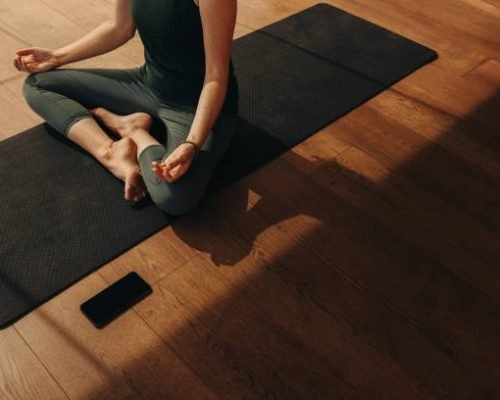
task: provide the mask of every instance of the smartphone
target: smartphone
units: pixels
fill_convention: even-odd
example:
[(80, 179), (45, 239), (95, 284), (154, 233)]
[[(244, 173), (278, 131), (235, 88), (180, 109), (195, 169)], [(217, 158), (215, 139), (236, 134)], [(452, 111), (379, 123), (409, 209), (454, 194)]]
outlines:
[(148, 295), (152, 293), (152, 288), (135, 272), (131, 272), (126, 275), (80, 305), (81, 311), (93, 324), (97, 328), (102, 328), (121, 314)]

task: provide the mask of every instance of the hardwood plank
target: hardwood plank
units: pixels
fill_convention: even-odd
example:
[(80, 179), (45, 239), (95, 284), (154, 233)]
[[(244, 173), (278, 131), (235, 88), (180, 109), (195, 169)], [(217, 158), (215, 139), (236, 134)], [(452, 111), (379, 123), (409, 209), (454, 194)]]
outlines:
[[(409, 390), (415, 385), (398, 370), (397, 365), (417, 381), (422, 397), (426, 392), (439, 397), (467, 398), (494, 392), (494, 387), (478, 382), (472, 384), (468, 372), (456, 367), (451, 351), (455, 351), (453, 340), (442, 333), (430, 340), (414, 325), (425, 326), (428, 322), (412, 323), (410, 317), (393, 308), (380, 304), (381, 299), (378, 293), (350, 276), (350, 269), (363, 268), (359, 259), (369, 262), (372, 257), (378, 258), (372, 249), (364, 257), (351, 255), (368, 247), (374, 230), (370, 221), (358, 222), (364, 215), (356, 218), (357, 213), (350, 212), (312, 182), (305, 187), (299, 183), (306, 178), (274, 160), (267, 171), (253, 173), (249, 183), (239, 182), (240, 190), (231, 190), (207, 203), (203, 210), (192, 217), (197, 227), (174, 225), (175, 230), (183, 240), (217, 260), (229, 260), (226, 269), (222, 263), (214, 274), (220, 274), (231, 281), (235, 294), (249, 296), (289, 333), (304, 341), (312, 353), (317, 352), (323, 355), (323, 361), (339, 370), (347, 383), (360, 388), (361, 393), (377, 393), (388, 398), (410, 398), (418, 393), (398, 393), (399, 387), (387, 380), (394, 378)], [(250, 211), (247, 211), (245, 189), (249, 186), (260, 195), (251, 199)], [(328, 246), (332, 253), (346, 261), (340, 264), (325, 256), (322, 246)], [(381, 378), (370, 361), (372, 357), (385, 367)], [(400, 240), (391, 235), (389, 247), (399, 248)], [(374, 389), (369, 385), (371, 380), (385, 383)], [(448, 354), (433, 347), (450, 346)], [(396, 263), (394, 267), (410, 266), (406, 263)], [(374, 267), (383, 269), (384, 263), (375, 263)], [(386, 246), (376, 251), (383, 254), (387, 251)], [(280, 182), (279, 193), (270, 186), (276, 188), (276, 182)], [(324, 232), (322, 243), (317, 231)], [(281, 172), (268, 174), (269, 168)], [(336, 214), (331, 218), (322, 218), (327, 214)], [(370, 371), (368, 376), (363, 375), (364, 368)], [(285, 205), (289, 200), (294, 206)], [(356, 365), (354, 371), (348, 365)]]
[[(422, 2), (417, 8), (411, 0), (402, 0), (395, 3), (390, 0), (382, 0), (378, 2), (382, 6), (391, 6), (401, 12), (421, 22), (428, 22), (429, 25), (437, 25), (441, 24), (446, 29), (448, 36), (453, 38), (466, 44), (469, 49), (477, 48), (485, 54), (490, 55), (498, 54), (500, 47), (500, 42), (498, 38), (500, 34), (500, 18), (497, 12), (490, 13), (485, 11), (485, 4), (478, 3), (479, 7), (466, 1), (456, 0), (451, 8), (448, 0), (434, 0), (432, 3)], [(442, 24), (444, 14), (446, 17), (446, 25)], [(489, 10), (496, 10), (490, 7)]]
[(105, 266), (99, 269), (97, 273), (109, 284), (117, 280), (131, 271), (135, 271), (151, 285), (153, 285), (162, 279), (166, 277), (195, 257), (197, 253), (178, 238), (173, 232), (170, 226), (144, 240), (139, 246), (134, 247), (113, 260)]
[[(215, 398), (215, 396), (190, 369), (183, 364), (167, 343), (164, 342), (131, 310), (101, 330), (94, 328), (79, 310), (79, 305), (106, 286), (104, 281), (96, 273), (89, 276), (40, 307), (16, 323), (16, 328), (71, 399), (103, 399), (143, 398), (147, 399), (170, 398), (196, 399), (203, 398)], [(154, 300), (159, 294), (154, 293), (143, 301), (144, 304)]]
[(500, 2), (497, 0), (484, 0), (482, 1), (498, 9), (500, 9)]
[(64, 46), (67, 42), (76, 40), (85, 32), (74, 23), (41, 2), (33, 0), (20, 0), (15, 3), (2, 2), (1, 7), (0, 19), (4, 30), (17, 37), (21, 38), (28, 43), (37, 43), (38, 46), (52, 48)]
[[(273, 394), (279, 389), (285, 394), (296, 396), (293, 391), (283, 384), (282, 379), (276, 379), (270, 374), (268, 378), (262, 378), (235, 356), (231, 346), (212, 334), (210, 330), (199, 320), (198, 313), (188, 298), (193, 288), (187, 288), (187, 295), (182, 292), (187, 285), (177, 278), (179, 272), (189, 267), (197, 259), (192, 259), (190, 264), (156, 285), (153, 289), (158, 295), (156, 301), (150, 306), (140, 303), (137, 308), (139, 315), (165, 340), (178, 351), (184, 361), (193, 368), (204, 381), (208, 385), (222, 398), (242, 398), (249, 399), (267, 397), (277, 397)], [(201, 289), (196, 285), (197, 295), (205, 299), (205, 290)], [(233, 337), (233, 344), (239, 344), (241, 338), (236, 341)], [(273, 383), (267, 387), (268, 379), (272, 379)], [(207, 308), (211, 303), (210, 298), (207, 302)], [(180, 285), (179, 292), (175, 289)]]
[(442, 112), (450, 114), (456, 117), (466, 117), (496, 130), (500, 123), (498, 113), (493, 109), (492, 104), (497, 104), (499, 95), (497, 86), (479, 85), (473, 85), (464, 78), (450, 74), (437, 68), (432, 64), (428, 64), (394, 85), (392, 89), (406, 96), (424, 103)]
[[(481, 0), (459, 0), (454, 2), (453, 7), (450, 7), (450, 3), (445, 0), (440, 0), (430, 3), (423, 3), (417, 8), (411, 11), (412, 4), (409, 0), (404, 0), (396, 4), (405, 9), (408, 14), (412, 14), (417, 17), (424, 16), (432, 23), (440, 24), (444, 27), (449, 37), (461, 40), (462, 38), (468, 49), (472, 49), (477, 46), (478, 50), (486, 54), (494, 54), (498, 52), (500, 43), (497, 39), (500, 32), (500, 14), (498, 9)], [(443, 24), (444, 19), (447, 21)]]
[[(316, 173), (312, 178), (326, 189), (381, 221), (403, 239), (419, 248), (423, 252), (433, 257), (453, 273), (473, 284), (478, 289), (489, 295), (493, 299), (500, 300), (500, 272), (497, 267), (500, 259), (500, 247), (499, 234), (485, 229), (473, 219), (453, 209), (449, 204), (399, 175), (397, 169), (392, 172), (364, 152), (354, 146), (337, 158), (327, 167)], [(371, 180), (371, 175), (385, 173), (387, 180), (383, 183), (376, 183)]]
[[(500, 183), (500, 167), (498, 135), (495, 129), (479, 124), (466, 116), (458, 118), (445, 112), (433, 108), (422, 102), (407, 97), (391, 90), (387, 90), (369, 101), (363, 107), (379, 114), (381, 119), (398, 122), (406, 128), (410, 129), (414, 135), (418, 135), (428, 140), (427, 144), (423, 143), (422, 146), (440, 146), (456, 156), (481, 169), (481, 172)], [(349, 121), (354, 122), (354, 118)]]
[(500, 89), (500, 61), (495, 59), (491, 59), (486, 61), (476, 68), (464, 76), (466, 80), (473, 83), (478, 86), (482, 87), (486, 87), (490, 85)]
[(311, 0), (289, 0), (285, 2), (277, 0), (252, 0), (251, 2), (238, 0), (238, 22), (243, 25), (253, 29), (254, 30), (277, 21), (301, 10), (307, 8), (317, 3)]
[[(307, 159), (285, 156), (295, 167), (308, 174), (322, 186), (371, 213), (375, 217), (381, 219), (399, 234), (437, 257), (494, 298), (498, 299), (499, 288), (497, 283), (500, 277), (497, 267), (500, 259), (499, 235), (483, 227), (472, 218), (451, 207), (452, 203), (442, 200), (435, 193), (442, 189), (441, 183), (437, 185), (438, 191), (431, 190), (414, 183), (397, 170), (402, 165), (406, 170), (409, 164), (416, 164), (414, 169), (427, 170), (428, 175), (438, 170), (451, 181), (464, 180), (461, 171), (469, 165), (482, 164), (488, 166), (488, 175), (495, 179), (490, 205), (485, 212), (484, 220), (490, 220), (490, 212), (494, 215), (500, 198), (498, 187), (500, 183), (497, 136), (492, 130), (488, 131), (488, 140), (476, 143), (470, 141), (480, 132), (471, 130), (472, 125), (438, 113), (429, 108), (390, 91), (386, 91), (366, 104), (353, 115), (333, 124), (327, 133), (337, 141), (340, 137), (350, 137), (353, 147), (339, 155), (331, 154), (330, 163), (323, 161), (316, 166)], [(454, 150), (452, 160), (444, 151), (428, 150), (437, 146)], [(378, 158), (383, 157), (383, 164), (356, 147), (364, 148)], [(477, 189), (471, 195), (470, 205), (477, 204)], [(444, 161), (445, 167), (434, 166), (434, 157)], [(416, 132), (434, 140), (426, 141), (414, 137)], [(404, 130), (398, 125), (387, 124), (386, 120), (405, 123)], [(462, 157), (467, 154), (469, 163), (463, 163), (454, 157)], [(471, 179), (479, 188), (485, 184), (483, 180)], [(322, 148), (311, 148), (308, 154), (313, 155)], [(381, 126), (382, 132), (373, 132), (372, 126)], [(457, 137), (458, 129), (466, 138)], [(329, 177), (335, 170), (335, 182)], [(412, 132), (407, 132), (406, 126), (412, 127)], [(386, 149), (382, 152), (373, 148)]]
[[(470, 7), (472, 7), (483, 13), (490, 14), (492, 16), (500, 19), (500, 3), (496, 0), (461, 0), (461, 2)], [(491, 32), (487, 33), (491, 35)]]
[[(167, 278), (160, 281), (156, 290), (160, 291), (165, 298), (153, 305), (142, 304), (137, 312), (167, 341), (175, 340), (175, 347), (192, 369), (208, 379), (216, 392), (226, 398), (235, 398), (229, 391), (234, 390), (242, 397), (251, 396), (278, 398), (347, 398), (352, 399), (359, 398), (355, 391), (342, 382), (342, 378), (309, 353), (303, 343), (292, 338), (261, 310), (237, 292), (230, 289), (217, 275), (208, 273), (213, 266), (196, 257)], [(228, 389), (226, 380), (233, 383)], [(179, 329), (179, 318), (184, 329)]]
[(294, 147), (282, 155), (283, 158), (305, 173), (310, 174), (337, 155), (349, 148), (352, 144), (343, 140), (339, 137), (331, 133), (335, 129), (333, 123), (310, 136)]
[(13, 77), (22, 75), (23, 73), (16, 70), (14, 66), (12, 60), (14, 57), (16, 50), (27, 46), (27, 43), (21, 39), (11, 34), (0, 26), (0, 53), (2, 56), (0, 59), (0, 83), (8, 79)]
[[(380, 310), (372, 304), (374, 300), (335, 272), (329, 265), (308, 251), (297, 241), (287, 235), (284, 231), (287, 224), (300, 224), (302, 236), (307, 236), (310, 232), (321, 228), (321, 222), (309, 217), (297, 216), (274, 226), (269, 224), (258, 211), (260, 202), (267, 199), (251, 200), (251, 209), (247, 212), (240, 204), (243, 196), (241, 191), (230, 190), (223, 196), (217, 196), (207, 203), (203, 210), (191, 217), (198, 222), (192, 233), (191, 223), (181, 228), (174, 224), (176, 232), (192, 245), (209, 251), (203, 258), (211, 267), (204, 267), (196, 276), (204, 280), (207, 274), (214, 275), (209, 279), (226, 283), (237, 296), (246, 296), (257, 304), (263, 314), (267, 314), (289, 334), (308, 348), (307, 354), (317, 357), (339, 375), (354, 393), (346, 398), (357, 395), (363, 397), (366, 392), (376, 398), (423, 398), (429, 395), (421, 382), (416, 382), (402, 367), (386, 349), (383, 344), (374, 339), (372, 334), (366, 335), (364, 328), (374, 318), (382, 318)], [(227, 260), (221, 264), (216, 264), (210, 259)], [(384, 370), (377, 369), (380, 364), (384, 364)], [(199, 236), (204, 238), (203, 244), (198, 241)], [(348, 307), (343, 303), (343, 299), (350, 303)], [(411, 361), (417, 362), (412, 355)], [(238, 186), (247, 186), (243, 182)], [(225, 218), (219, 218), (222, 212)], [(224, 304), (232, 300), (224, 300)]]
[(0, 397), (4, 400), (34, 399), (45, 400), (49, 400), (68, 399), (66, 395), (54, 379), (36, 357), (17, 332), (12, 326), (0, 331)]
[(438, 146), (426, 146), (426, 141), (414, 134), (400, 123), (382, 118), (374, 111), (364, 106), (337, 123), (337, 134), (347, 141), (351, 139), (351, 143), (390, 168), (399, 163), (398, 174), (408, 179), (420, 187), (421, 191), (434, 193), (448, 203), (448, 207), (452, 207), (472, 217), (485, 227), (495, 232), (500, 232), (500, 216), (497, 212), (500, 193), (500, 187), (494, 180), (483, 174), (473, 164), (469, 164), (462, 159), (456, 157)]
[(25, 103), (24, 99), (18, 95), (14, 95), (8, 87), (11, 85), (17, 85), (22, 79), (17, 79), (18, 82), (14, 83), (10, 82), (6, 83), (0, 83), (0, 109), (3, 111), (0, 114), (0, 140), (5, 139), (20, 131), (22, 131), (41, 122), (41, 118), (34, 114)]
[[(304, 238), (301, 233), (302, 227), (297, 224), (290, 224), (289, 234), (294, 236), (302, 244), (341, 270), (342, 274), (377, 296), (390, 309), (418, 330), (443, 353), (470, 375), (469, 380), (476, 379), (478, 383), (474, 390), (495, 393), (498, 354), (491, 354), (491, 346), (500, 328), (498, 317), (500, 311), (499, 304), (450, 272), (440, 262), (388, 230), (384, 224), (336, 197), (317, 195), (322, 191), (312, 182), (302, 186), (304, 176), (274, 161), (266, 168), (267, 179), (260, 179), (257, 191), (266, 201), (266, 208), (260, 208), (269, 221), (282, 221), (293, 215), (308, 215), (323, 222), (322, 229), (316, 230)], [(276, 182), (280, 182), (280, 192), (275, 190)], [(483, 331), (477, 330), (480, 326), (484, 327)]]
[(83, 29), (89, 31), (96, 27), (103, 22), (113, 16), (115, 0), (86, 0), (88, 1), (78, 3), (78, 18), (75, 18), (75, 2), (71, 1), (47, 0), (41, 0), (36, 2), (31, 0), (36, 5), (43, 3), (44, 9), (46, 5), (55, 12), (52, 14), (59, 14), (70, 20)]

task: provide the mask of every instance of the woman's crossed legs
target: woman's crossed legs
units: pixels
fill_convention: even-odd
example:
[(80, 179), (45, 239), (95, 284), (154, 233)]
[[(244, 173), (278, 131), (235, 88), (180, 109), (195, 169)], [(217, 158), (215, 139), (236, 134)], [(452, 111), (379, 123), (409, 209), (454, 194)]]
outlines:
[[(166, 213), (177, 215), (183, 214), (194, 208), (202, 199), (215, 166), (226, 150), (233, 136), (236, 123), (236, 117), (221, 115), (186, 174), (174, 182), (167, 182), (156, 177), (152, 170), (152, 161), (163, 162), (180, 142), (187, 137), (194, 114), (183, 109), (178, 109), (161, 104), (151, 91), (143, 85), (140, 68), (128, 69), (58, 69), (29, 75), (25, 81), (23, 92), (28, 104), (54, 128), (89, 152), (114, 175), (125, 183), (125, 199), (137, 201), (144, 197), (146, 188), (155, 203)], [(152, 120), (151, 116), (161, 119), (167, 127), (167, 144), (163, 146), (149, 134)], [(93, 117), (98, 118), (122, 139), (115, 141), (104, 132)]]

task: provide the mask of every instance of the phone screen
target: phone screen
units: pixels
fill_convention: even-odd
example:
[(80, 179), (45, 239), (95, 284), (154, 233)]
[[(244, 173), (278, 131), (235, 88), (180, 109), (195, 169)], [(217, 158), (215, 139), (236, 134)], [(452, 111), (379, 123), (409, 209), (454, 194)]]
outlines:
[(80, 308), (84, 315), (99, 329), (117, 317), (136, 303), (152, 292), (152, 288), (135, 272), (131, 272), (83, 303)]

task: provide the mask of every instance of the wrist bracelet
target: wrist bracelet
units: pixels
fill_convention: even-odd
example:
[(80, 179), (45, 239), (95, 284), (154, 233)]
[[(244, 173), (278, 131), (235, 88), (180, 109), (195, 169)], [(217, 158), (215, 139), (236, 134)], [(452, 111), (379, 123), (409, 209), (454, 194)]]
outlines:
[(195, 156), (198, 155), (199, 150), (198, 149), (198, 145), (194, 142), (189, 140), (185, 140), (181, 142), (180, 141), (179, 145), (184, 143), (188, 143), (193, 145), (195, 149), (196, 153), (195, 152)]

